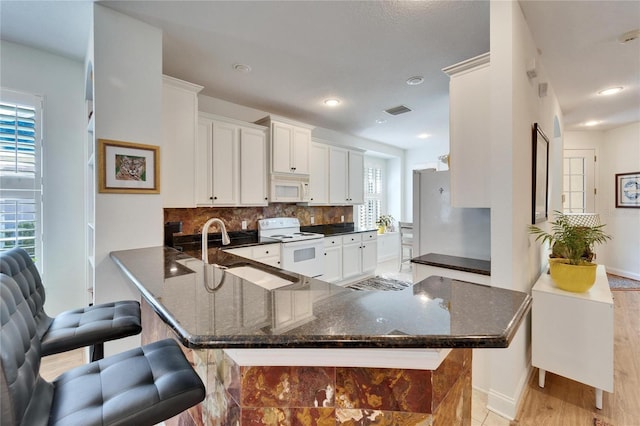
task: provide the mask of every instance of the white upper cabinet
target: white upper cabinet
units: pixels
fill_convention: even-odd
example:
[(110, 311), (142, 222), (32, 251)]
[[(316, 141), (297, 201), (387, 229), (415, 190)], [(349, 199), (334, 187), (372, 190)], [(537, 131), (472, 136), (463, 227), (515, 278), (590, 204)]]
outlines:
[(195, 177), (194, 166), (197, 135), (198, 111), (198, 102), (197, 95), (203, 87), (163, 75), (162, 110), (163, 141), (161, 152), (161, 191), (163, 203), (163, 207), (195, 207)]
[(490, 61), (489, 52), (443, 69), (446, 74), (450, 76), (450, 155), (451, 203), (453, 207), (464, 207), (487, 208), (491, 206), (490, 182), (489, 177), (491, 147), (490, 146), (489, 114), (490, 108)]
[(240, 130), (240, 205), (266, 205), (268, 201), (266, 179), (267, 175), (266, 150), (266, 135), (264, 130), (242, 127)]
[(310, 150), (310, 157), (312, 160), (309, 165), (309, 205), (325, 205), (329, 203), (329, 146), (324, 144), (312, 142)]
[(198, 206), (267, 206), (266, 187), (266, 136), (264, 127), (242, 123), (208, 114), (200, 113), (199, 133), (196, 157), (196, 197)]
[(309, 175), (309, 156), (311, 141), (311, 131), (312, 127), (279, 117), (272, 116), (268, 116), (256, 122), (256, 123), (270, 128), (269, 154), (270, 160), (270, 173), (279, 173), (299, 175)]
[(360, 204), (364, 202), (364, 156), (362, 152), (331, 146), (330, 151), (329, 163), (330, 167), (329, 184), (329, 188), (330, 204)]

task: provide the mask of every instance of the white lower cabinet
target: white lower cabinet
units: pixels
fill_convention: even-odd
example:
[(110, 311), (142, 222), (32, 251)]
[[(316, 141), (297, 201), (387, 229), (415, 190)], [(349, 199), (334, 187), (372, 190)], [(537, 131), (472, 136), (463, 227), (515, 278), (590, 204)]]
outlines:
[(372, 274), (376, 267), (377, 263), (377, 231), (369, 231), (371, 232), (349, 234), (342, 237), (342, 280), (345, 284), (367, 276)]
[(324, 254), (325, 258), (324, 265), (324, 274), (318, 278), (326, 282), (335, 283), (341, 281), (343, 276), (342, 269), (342, 260), (343, 256), (342, 251), (342, 244), (341, 237), (325, 237), (324, 240)]
[(539, 368), (539, 387), (545, 387), (545, 372), (551, 372), (595, 388), (595, 406), (601, 410), (603, 401), (603, 391), (613, 392), (614, 380), (614, 305), (604, 265), (598, 265), (595, 284), (589, 291), (582, 293), (573, 293), (558, 289), (553, 283), (550, 275), (543, 273), (532, 289), (532, 365)]
[(272, 266), (280, 267), (280, 243), (274, 243), (272, 244), (264, 244), (252, 246), (224, 249), (224, 251), (262, 263)]

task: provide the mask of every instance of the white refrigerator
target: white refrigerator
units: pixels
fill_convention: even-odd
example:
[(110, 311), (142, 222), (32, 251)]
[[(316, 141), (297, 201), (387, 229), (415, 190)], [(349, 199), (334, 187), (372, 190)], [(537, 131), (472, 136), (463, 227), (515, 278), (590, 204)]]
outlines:
[(416, 257), (430, 253), (442, 254), (490, 261), (490, 208), (451, 208), (450, 185), (450, 172), (431, 169), (413, 171), (413, 256)]

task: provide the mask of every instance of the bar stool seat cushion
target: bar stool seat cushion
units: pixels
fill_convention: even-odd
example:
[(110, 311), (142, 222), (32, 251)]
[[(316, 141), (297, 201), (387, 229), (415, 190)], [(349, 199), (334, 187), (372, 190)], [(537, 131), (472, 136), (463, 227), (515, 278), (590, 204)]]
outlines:
[(136, 301), (119, 301), (66, 311), (54, 317), (49, 327), (41, 339), (43, 356), (54, 354), (98, 343), (117, 339), (141, 333), (140, 303)]

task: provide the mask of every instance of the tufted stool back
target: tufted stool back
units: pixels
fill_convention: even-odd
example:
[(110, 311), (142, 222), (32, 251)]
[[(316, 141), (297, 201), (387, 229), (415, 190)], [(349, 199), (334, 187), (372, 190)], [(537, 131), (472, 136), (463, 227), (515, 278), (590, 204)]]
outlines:
[(53, 386), (39, 377), (39, 371), (41, 356), (40, 340), (37, 334), (35, 322), (32, 315), (31, 308), (24, 297), (21, 288), (15, 280), (2, 272), (0, 276), (0, 293), (1, 297), (0, 314), (0, 359), (2, 374), (0, 379), (1, 395), (0, 403), (2, 414), (2, 423), (10, 425), (17, 424), (47, 424), (47, 419), (53, 396)]
[(0, 273), (7, 275), (15, 280), (19, 286), (23, 296), (26, 300), (34, 318), (38, 334), (41, 339), (46, 332), (53, 321), (44, 311), (45, 295), (45, 290), (39, 273), (35, 264), (25, 250), (19, 247), (15, 247), (7, 251), (0, 253)]

